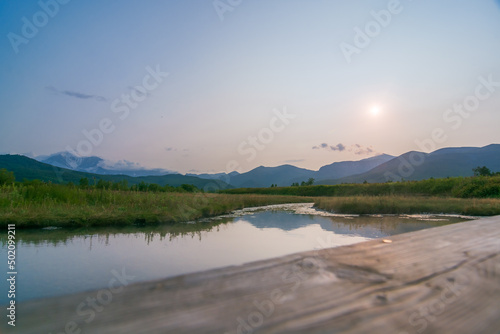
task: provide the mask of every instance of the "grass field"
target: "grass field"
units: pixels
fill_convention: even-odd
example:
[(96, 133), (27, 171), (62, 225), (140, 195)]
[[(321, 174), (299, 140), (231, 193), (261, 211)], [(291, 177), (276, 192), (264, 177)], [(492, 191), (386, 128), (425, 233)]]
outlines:
[(500, 199), (462, 199), (458, 198), (399, 196), (350, 196), (346, 197), (319, 197), (314, 199), (315, 206), (320, 209), (340, 213), (371, 214), (419, 214), (423, 213), (438, 214), (455, 214), (477, 216), (483, 216), (500, 215)]
[(17, 227), (72, 226), (102, 226), (183, 222), (205, 217), (220, 215), (240, 208), (277, 204), (299, 202), (313, 202), (310, 198), (286, 196), (242, 195), (209, 194), (201, 193), (155, 192), (122, 191), (95, 189), (83, 189), (63, 185), (45, 184), (36, 185), (12, 185), (0, 187), (0, 225), (5, 226), (10, 223), (15, 223)]
[(419, 181), (411, 181), (380, 183), (354, 184), (324, 185), (287, 187), (259, 188), (245, 188), (225, 190), (220, 192), (228, 194), (252, 194), (275, 195), (306, 196), (387, 196), (431, 196), (465, 198), (500, 198), (500, 176), (485, 177), (461, 177), (437, 179), (431, 179)]
[(393, 214), (442, 213), (481, 216), (500, 215), (500, 177), (476, 177), (468, 178), (432, 179), (423, 181), (374, 184), (350, 184), (331, 186), (314, 186), (234, 189), (217, 194), (199, 192), (195, 187), (166, 188), (149, 186), (139, 187), (133, 186), (124, 190), (86, 186), (62, 185), (39, 182), (14, 183), (0, 186), (0, 227), (13, 222), (19, 227), (74, 226), (123, 226), (136, 224), (147, 225), (182, 222), (224, 214), (240, 208), (287, 203), (314, 202), (318, 208), (339, 213), (364, 214)]

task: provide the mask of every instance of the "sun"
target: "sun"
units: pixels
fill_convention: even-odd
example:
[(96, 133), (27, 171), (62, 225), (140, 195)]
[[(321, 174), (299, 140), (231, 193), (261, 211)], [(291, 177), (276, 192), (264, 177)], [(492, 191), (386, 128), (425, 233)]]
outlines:
[(370, 108), (370, 114), (373, 116), (377, 116), (379, 115), (381, 110), (379, 106), (375, 105)]

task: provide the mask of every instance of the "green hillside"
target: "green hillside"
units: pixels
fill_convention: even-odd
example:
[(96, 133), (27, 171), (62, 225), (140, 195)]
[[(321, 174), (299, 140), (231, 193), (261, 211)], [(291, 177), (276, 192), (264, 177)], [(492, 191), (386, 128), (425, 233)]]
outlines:
[(24, 180), (32, 180), (37, 179), (46, 182), (51, 182), (56, 184), (79, 183), (80, 179), (85, 178), (89, 179), (91, 183), (96, 182), (101, 179), (105, 181), (119, 182), (123, 180), (127, 180), (129, 185), (134, 185), (142, 182), (150, 184), (153, 183), (162, 186), (169, 185), (175, 187), (185, 184), (190, 184), (202, 189), (206, 186), (208, 190), (227, 189), (229, 186), (224, 182), (216, 180), (211, 180), (203, 179), (191, 176), (186, 176), (178, 174), (170, 174), (162, 176), (154, 176), (134, 177), (123, 175), (102, 175), (69, 170), (52, 166), (21, 155), (0, 155), (0, 169), (4, 168), (15, 173), (16, 181), (21, 182)]

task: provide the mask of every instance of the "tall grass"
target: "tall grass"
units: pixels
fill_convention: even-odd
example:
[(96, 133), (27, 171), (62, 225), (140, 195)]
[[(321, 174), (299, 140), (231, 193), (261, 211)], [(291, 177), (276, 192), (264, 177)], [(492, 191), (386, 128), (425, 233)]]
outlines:
[(225, 190), (220, 192), (230, 194), (255, 194), (278, 195), (305, 196), (386, 196), (390, 195), (413, 196), (434, 196), (464, 198), (500, 198), (500, 176), (493, 176), (489, 177), (462, 177), (435, 179), (431, 179), (419, 181), (411, 181), (380, 183), (328, 185), (289, 187), (257, 188), (245, 188)]
[[(457, 186), (457, 179), (448, 179), (424, 182), (369, 185), (354, 185), (272, 188), (267, 189), (293, 195), (296, 188), (301, 191), (300, 196), (258, 194), (218, 194), (141, 191), (98, 189), (84, 189), (76, 186), (39, 183), (17, 184), (0, 186), (0, 227), (14, 222), (19, 227), (72, 226), (118, 226), (136, 224), (153, 224), (182, 222), (224, 214), (242, 208), (275, 204), (303, 202), (314, 202), (318, 208), (341, 213), (374, 214), (449, 213), (469, 215), (500, 215), (500, 198), (482, 199), (469, 198), (429, 197), (422, 196), (422, 188), (431, 193), (459, 195), (463, 197), (495, 194), (496, 184), (487, 178), (475, 178)], [(327, 192), (337, 194), (332, 197), (307, 197)], [(416, 192), (419, 196), (412, 196)]]
[(500, 215), (500, 199), (467, 199), (432, 197), (416, 197), (394, 196), (351, 196), (347, 197), (319, 197), (314, 200), (316, 208), (338, 213), (367, 214), (420, 214), (425, 213), (440, 214), (444, 213), (449, 214), (456, 214), (478, 216), (483, 216)]
[(62, 185), (42, 184), (35, 185), (13, 185), (0, 187), (0, 225), (4, 226), (10, 223), (16, 223), (18, 227), (38, 227), (55, 225), (60, 226), (84, 226), (144, 224), (152, 224), (191, 221), (195, 219), (223, 214), (246, 207), (297, 202), (313, 201), (303, 197), (251, 195), (226, 195), (220, 194), (145, 192), (84, 189)]

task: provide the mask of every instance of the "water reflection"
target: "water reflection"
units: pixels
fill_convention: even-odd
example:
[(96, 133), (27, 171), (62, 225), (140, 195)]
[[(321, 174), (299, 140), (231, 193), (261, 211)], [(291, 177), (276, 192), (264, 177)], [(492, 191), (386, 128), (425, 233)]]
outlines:
[[(284, 231), (292, 231), (313, 224), (317, 224), (325, 231), (335, 232), (337, 234), (348, 234), (357, 233), (373, 238), (397, 234), (464, 221), (465, 219), (457, 217), (430, 219), (414, 219), (403, 216), (395, 216), (373, 217), (369, 216), (351, 217), (324, 217), (312, 215), (299, 215), (281, 211), (264, 211), (244, 216), (244, 219), (256, 228), (261, 230), (275, 228)], [(153, 242), (166, 240), (171, 241), (179, 237), (186, 237), (195, 238), (200, 241), (211, 232), (219, 232), (223, 226), (243, 219), (236, 217), (202, 221), (194, 223), (181, 223), (157, 226), (137, 226), (77, 228), (35, 229), (17, 230), (17, 242), (22, 244), (63, 246), (75, 238), (80, 238), (85, 241), (90, 251), (95, 243), (110, 245), (110, 239), (118, 235), (126, 234), (138, 238), (143, 238), (147, 245)], [(6, 235), (0, 235), (0, 242), (2, 247), (6, 247), (7, 240)]]
[[(112, 270), (124, 271), (135, 277), (134, 282), (163, 278), (203, 270), (270, 258), (303, 251), (350, 244), (363, 241), (455, 222), (464, 220), (457, 218), (447, 218), (437, 221), (426, 221), (405, 217), (347, 217), (323, 215), (299, 214), (287, 207), (283, 210), (245, 211), (232, 216), (199, 222), (156, 226), (142, 226), (40, 230), (18, 230), (16, 235), (17, 243), (17, 260), (19, 291), (17, 301), (103, 288), (109, 282)], [(7, 258), (6, 235), (0, 236), (0, 258)], [(1, 291), (7, 291), (7, 282), (1, 281), (0, 286)], [(1, 270), (7, 272), (7, 261), (2, 261)], [(6, 295), (0, 295), (0, 304), (6, 304)]]
[[(209, 222), (202, 222), (193, 224), (181, 223), (157, 226), (134, 226), (112, 227), (74, 228), (38, 229), (17, 230), (17, 242), (19, 243), (40, 246), (63, 246), (68, 244), (75, 238), (80, 238), (85, 241), (91, 251), (93, 244), (98, 243), (106, 245), (110, 245), (110, 241), (114, 236), (125, 234), (138, 238), (143, 238), (146, 244), (156, 241), (172, 240), (178, 237), (189, 237), (201, 240), (205, 232), (219, 231), (220, 226), (229, 223), (235, 219), (226, 218)], [(0, 240), (2, 247), (5, 247), (7, 240), (6, 235), (1, 235)]]
[(451, 223), (463, 221), (464, 219), (454, 217), (444, 218), (438, 218), (431, 220), (413, 219), (403, 216), (380, 216), (338, 217), (320, 217), (312, 215), (291, 215), (285, 212), (268, 211), (245, 217), (254, 226), (259, 229), (276, 228), (286, 231), (290, 231), (312, 224), (317, 224), (325, 231), (335, 232), (337, 234), (351, 234), (354, 232), (364, 235), (370, 231), (377, 235), (394, 235), (436, 226), (446, 225)]

